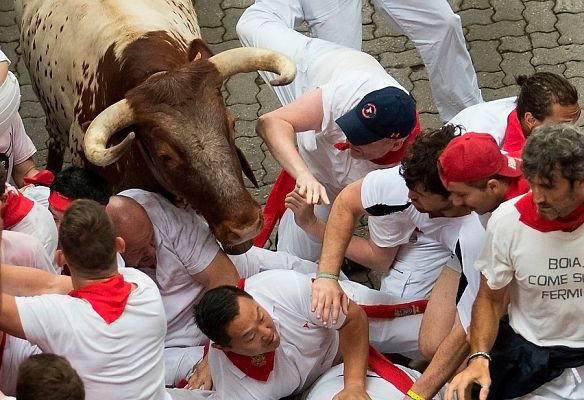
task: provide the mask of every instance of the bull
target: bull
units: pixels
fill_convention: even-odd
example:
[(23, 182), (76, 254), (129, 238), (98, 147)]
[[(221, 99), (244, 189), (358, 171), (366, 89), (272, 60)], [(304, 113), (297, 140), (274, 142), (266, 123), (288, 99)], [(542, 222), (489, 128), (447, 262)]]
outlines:
[(233, 119), (226, 108), (221, 91), (223, 81), (235, 73), (265, 70), (279, 74), (272, 84), (288, 84), (295, 76), (295, 67), (292, 61), (278, 53), (262, 49), (238, 48), (213, 55), (201, 38), (196, 15), (191, 0), (16, 0), (16, 10), (21, 22), (21, 48), (36, 93), (46, 114), (47, 130), (49, 134), (47, 168), (53, 171), (61, 170), (65, 149), (69, 148), (74, 164), (96, 169), (109, 181), (115, 191), (133, 187), (156, 191), (163, 189), (172, 195), (182, 198), (204, 216), (214, 234), (228, 253), (239, 253), (248, 249), (252, 238), (262, 229), (262, 210), (244, 187), (242, 171), (255, 183), (251, 169), (235, 145)]

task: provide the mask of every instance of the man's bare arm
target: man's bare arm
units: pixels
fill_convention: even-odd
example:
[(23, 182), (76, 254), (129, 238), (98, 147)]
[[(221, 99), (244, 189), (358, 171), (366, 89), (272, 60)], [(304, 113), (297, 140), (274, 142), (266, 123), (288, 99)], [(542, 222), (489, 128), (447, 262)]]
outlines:
[(0, 266), (2, 277), (2, 289), (4, 293), (15, 296), (33, 296), (43, 294), (66, 294), (73, 289), (70, 277), (58, 275), (34, 268), (4, 264)]
[(193, 280), (203, 285), (208, 290), (223, 285), (236, 285), (239, 279), (239, 275), (233, 263), (225, 254), (222, 250), (219, 250), (214, 258), (206, 269), (193, 276)]

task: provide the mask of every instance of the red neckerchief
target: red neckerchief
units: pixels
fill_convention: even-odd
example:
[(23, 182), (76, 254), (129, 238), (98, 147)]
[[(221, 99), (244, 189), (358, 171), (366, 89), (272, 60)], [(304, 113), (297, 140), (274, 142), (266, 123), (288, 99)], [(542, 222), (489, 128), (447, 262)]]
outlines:
[(397, 389), (405, 395), (412, 387), (414, 383), (413, 379), (401, 369), (395, 365), (378, 351), (370, 345), (369, 350), (368, 365), (369, 369), (378, 374), (382, 378), (388, 382), (392, 383)]
[(131, 292), (131, 284), (125, 281), (123, 275), (119, 274), (109, 279), (104, 281), (89, 285), (77, 290), (73, 290), (69, 292), (70, 296), (87, 300), (95, 311), (102, 317), (107, 324), (110, 324), (118, 319), (122, 314), (124, 310)]
[[(389, 165), (398, 164), (402, 159), (409, 146), (415, 139), (419, 134), (421, 130), (418, 113), (416, 113), (416, 125), (408, 136), (402, 147), (396, 151), (390, 151), (385, 155), (380, 158), (376, 159), (370, 161), (378, 165)], [(351, 148), (351, 143), (344, 141), (346, 142), (337, 143), (333, 146), (342, 152)]]
[(509, 115), (507, 119), (507, 126), (505, 131), (505, 135), (503, 143), (503, 150), (513, 156), (516, 154), (520, 154), (522, 150), (526, 140), (520, 123), (517, 116), (517, 109), (514, 109)]
[(506, 201), (524, 194), (529, 191), (529, 185), (527, 180), (522, 176), (515, 178), (511, 178), (508, 188), (502, 201)]
[[(229, 360), (241, 371), (249, 377), (263, 382), (267, 381), (274, 367), (275, 355), (275, 351), (270, 352), (251, 357), (238, 354), (228, 351), (224, 351), (224, 353)], [(245, 285), (245, 278), (240, 278), (237, 284), (237, 287), (243, 290)]]
[(38, 172), (34, 175), (30, 177), (24, 178), (24, 185), (33, 184), (39, 186), (45, 186), (49, 187), (52, 183), (55, 177), (51, 171), (45, 169)]
[(48, 200), (48, 204), (55, 210), (59, 212), (64, 212), (71, 204), (74, 200), (56, 191), (51, 191)]
[(571, 213), (565, 217), (557, 218), (553, 220), (547, 220), (540, 217), (538, 213), (532, 197), (532, 193), (530, 192), (518, 201), (516, 202), (515, 206), (520, 214), (519, 220), (528, 226), (543, 233), (554, 231), (565, 231), (570, 232), (576, 229), (584, 223), (584, 203)]
[(369, 318), (380, 318), (391, 319), (399, 317), (424, 313), (427, 306), (428, 300), (419, 300), (406, 303), (395, 304), (387, 305), (383, 304), (377, 305), (359, 305), (361, 307)]
[(1, 213), (4, 223), (4, 229), (9, 229), (24, 219), (32, 209), (34, 205), (34, 201), (25, 196), (16, 189), (8, 186), (6, 188), (4, 206)]
[(264, 224), (262, 230), (254, 239), (254, 245), (258, 247), (263, 247), (269, 238), (276, 224), (280, 219), (286, 210), (285, 203), (286, 195), (294, 190), (295, 186), (295, 179), (284, 170), (281, 170), (271, 190), (263, 210)]

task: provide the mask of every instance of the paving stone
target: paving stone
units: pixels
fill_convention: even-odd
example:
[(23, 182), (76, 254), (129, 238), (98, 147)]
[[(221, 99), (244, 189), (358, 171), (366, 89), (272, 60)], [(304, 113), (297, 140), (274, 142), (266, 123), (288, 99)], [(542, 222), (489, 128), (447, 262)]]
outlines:
[(584, 43), (584, 17), (580, 14), (560, 14), (558, 17), (558, 21), (556, 25), (557, 30), (560, 32), (560, 37), (558, 41), (560, 45), (577, 43), (578, 44)]
[(498, 49), (499, 52), (508, 52), (510, 51), (515, 52), (523, 52), (528, 51), (532, 48), (531, 43), (527, 36), (514, 37), (508, 36), (500, 38), (501, 43)]
[(373, 24), (377, 27), (374, 31), (374, 37), (395, 36), (399, 36), (402, 32), (397, 31), (397, 30), (394, 26), (390, 26), (386, 21), (382, 13), (375, 11), (372, 15)]
[[(469, 51), (474, 63), (475, 70), (478, 72), (495, 72), (500, 70), (500, 63), (502, 60), (502, 56), (496, 51), (499, 45), (499, 41), (481, 41), (477, 40), (470, 43), (470, 47)], [(484, 55), (490, 55), (487, 57)]]
[(386, 37), (378, 38), (371, 40), (363, 41), (363, 45), (362, 47), (363, 51), (369, 54), (374, 55), (379, 55), (386, 52), (395, 52), (397, 53), (406, 51), (405, 43), (406, 39), (403, 35), (398, 37)]
[(566, 69), (564, 75), (566, 78), (579, 77), (584, 77), (584, 61), (569, 61), (565, 63)]
[(0, 13), (0, 27), (4, 28), (12, 25), (15, 23), (14, 18), (14, 12), (2, 11)]
[(33, 118), (40, 117), (44, 117), (44, 111), (41, 106), (40, 103), (36, 102), (27, 101), (25, 102), (21, 102), (19, 112), (22, 118), (27, 118), (31, 117)]
[(409, 75), (409, 79), (413, 82), (417, 81), (422, 79), (427, 80), (429, 79), (425, 66), (419, 65), (421, 66), (416, 66), (411, 68), (411, 72)]
[(20, 59), (20, 57), (16, 50), (18, 46), (17, 42), (12, 41), (14, 42), (9, 42), (5, 44), (3, 42), (1, 45), (1, 49), (5, 54), (11, 62), (9, 69), (10, 70), (14, 72), (17, 70), (17, 65)]
[(259, 89), (255, 83), (255, 79), (257, 75), (257, 72), (252, 72), (250, 73), (241, 73), (233, 76), (227, 81), (225, 86), (229, 94), (227, 100), (227, 104), (230, 105), (239, 103), (248, 104), (254, 104), (257, 102), (256, 97)]
[(223, 35), (225, 32), (225, 28), (221, 27), (201, 27), (201, 34), (202, 38), (206, 43), (211, 44), (220, 44), (223, 40)]
[(222, 9), (233, 8), (237, 8), (244, 9), (254, 4), (254, 0), (225, 0), (221, 3), (221, 7)]
[(2, 29), (0, 29), (0, 43), (11, 42), (20, 40), (19, 39), (19, 31), (16, 25), (12, 25), (8, 26), (2, 26)]
[(508, 86), (498, 89), (483, 88), (482, 91), (483, 97), (485, 101), (489, 101), (503, 98), (507, 97), (516, 96), (518, 92), (517, 86)]
[(371, 5), (370, 1), (363, 1), (362, 14), (362, 22), (364, 25), (373, 23), (373, 19), (372, 16), (374, 12), (375, 11), (373, 6)]
[(48, 154), (48, 150), (46, 149), (38, 150), (37, 148), (37, 152), (33, 157), (33, 159), (37, 168), (41, 169), (45, 169), (46, 167), (46, 162)]
[(505, 74), (505, 77), (502, 82), (508, 85), (513, 85), (515, 82), (515, 76), (523, 74), (526, 75), (531, 75), (536, 71), (530, 62), (532, 55), (529, 51), (525, 53), (502, 53), (503, 60), (501, 63), (501, 67)]
[(34, 92), (32, 85), (28, 84), (30, 85), (22, 85), (20, 86), (21, 96), (21, 102), (26, 102), (30, 101), (31, 102), (35, 102), (39, 100)]
[[(541, 64), (543, 65), (539, 65), (535, 68), (536, 72), (549, 72), (553, 73), (567, 77), (569, 77), (565, 75), (566, 69), (566, 65), (564, 64), (557, 64), (551, 65)], [(580, 75), (584, 77), (584, 74)], [(584, 72), (584, 70), (581, 71)]]
[(253, 171), (263, 168), (261, 164), (265, 156), (261, 149), (262, 138), (257, 137), (239, 137), (235, 139), (236, 145), (243, 151)]
[(403, 86), (406, 90), (411, 91), (413, 88), (413, 80), (410, 78), (411, 70), (410, 68), (386, 68), (386, 71)]
[(417, 65), (423, 65), (422, 61), (418, 54), (417, 50), (413, 49), (398, 53), (387, 52), (380, 54), (380, 64), (385, 68), (400, 68), (409, 67)]
[(542, 2), (538, 1), (532, 1), (525, 4), (526, 8), (523, 14), (528, 23), (526, 28), (526, 32), (529, 33), (537, 31), (544, 32), (551, 32), (555, 30), (555, 26), (557, 19), (551, 11), (554, 3), (553, 1), (546, 1)]
[(217, 44), (211, 44), (210, 47), (212, 51), (216, 54), (226, 50), (241, 47), (241, 43), (237, 40), (229, 40), (231, 41), (227, 41), (221, 42)]
[(238, 40), (238, 36), (237, 36), (235, 28), (238, 21), (241, 15), (242, 9), (230, 8), (225, 10), (224, 11), (224, 15), (222, 23), (226, 30), (222, 40)]
[(7, 0), (4, 0), (0, 1), (0, 11), (14, 11), (14, 1)]
[(547, 48), (553, 48), (558, 46), (558, 41), (560, 34), (557, 32), (534, 32), (529, 34), (532, 44), (532, 48), (538, 48), (542, 47)]
[(421, 113), (420, 116), (420, 124), (423, 130), (424, 129), (439, 129), (443, 124), (443, 123), (438, 113), (429, 113), (425, 112), (427, 113)]
[(220, 2), (216, 0), (195, 0), (194, 2), (195, 8), (200, 26), (208, 28), (211, 27), (222, 27), (222, 20), (224, 13), (220, 6)]
[(236, 119), (240, 120), (251, 121), (257, 121), (257, 113), (259, 109), (259, 105), (257, 103), (253, 104), (234, 104), (228, 107)]
[(520, 36), (524, 35), (525, 21), (501, 21), (486, 25), (472, 25), (467, 27), (468, 33), (466, 36), (467, 41), (482, 40), (493, 40), (505, 36)]
[[(266, 174), (266, 171), (262, 168), (263, 169), (256, 170), (252, 170), (252, 171), (257, 183), (258, 183), (258, 187), (264, 186), (264, 178)], [(247, 189), (254, 189), (256, 188), (252, 182), (244, 175), (244, 184)]]
[(418, 112), (428, 112), (433, 113), (438, 112), (433, 102), (429, 82), (430, 81), (421, 80), (414, 83), (414, 87), (411, 92), (412, 97), (415, 99)]
[(260, 104), (260, 109), (258, 114), (261, 115), (274, 110), (280, 107), (281, 105), (275, 94), (271, 88), (266, 84), (262, 84), (260, 87), (260, 91), (257, 97)]
[(491, 8), (491, 4), (490, 4), (489, 0), (463, 0), (460, 6), (461, 11), (469, 9), (486, 9)]
[(504, 86), (503, 81), (505, 74), (500, 71), (495, 72), (478, 72), (477, 77), (479, 84), (480, 88), (487, 88), (496, 89), (500, 88)]
[(266, 172), (266, 174), (263, 179), (264, 184), (273, 184), (280, 173), (281, 167), (272, 155), (268, 151), (265, 157), (263, 161), (262, 160), (262, 165)]
[(370, 25), (364, 25), (363, 28), (363, 41), (375, 39), (374, 32), (376, 28), (376, 26), (372, 24), (368, 24)]
[(573, 45), (560, 46), (552, 49), (542, 48), (534, 48), (533, 53), (532, 64), (536, 66), (541, 64), (560, 63), (564, 63), (570, 61), (584, 61), (584, 45), (579, 45), (575, 44)]
[(524, 5), (522, 0), (492, 0), (491, 3), (496, 13), (493, 16), (493, 21), (510, 20), (512, 21), (523, 20), (523, 15)]
[[(236, 119), (235, 123), (235, 127), (236, 137), (248, 137), (250, 138), (254, 137), (258, 137), (255, 131), (256, 120), (252, 121), (242, 120), (238, 120)], [(231, 109), (233, 106), (229, 108)]]
[(39, 117), (30, 117), (22, 113), (22, 106), (21, 109), (20, 114), (23, 119), (23, 121), (27, 135), (31, 138), (37, 150), (42, 150), (47, 148), (46, 142), (48, 138), (46, 131), (45, 124), (45, 120), (44, 113)]
[(249, 191), (255, 201), (262, 205), (265, 205), (265, 203), (269, 194), (271, 189), (271, 185), (265, 185), (267, 186), (263, 186), (258, 189), (254, 188), (250, 188)]
[(560, 0), (556, 2), (554, 8), (554, 12), (557, 13), (567, 12), (570, 13), (584, 13), (584, 0)]
[(475, 9), (469, 9), (460, 11), (458, 14), (461, 18), (463, 26), (467, 26), (477, 24), (485, 25), (490, 24), (493, 22), (491, 18), (493, 15), (493, 9), (488, 8), (488, 9), (479, 10)]

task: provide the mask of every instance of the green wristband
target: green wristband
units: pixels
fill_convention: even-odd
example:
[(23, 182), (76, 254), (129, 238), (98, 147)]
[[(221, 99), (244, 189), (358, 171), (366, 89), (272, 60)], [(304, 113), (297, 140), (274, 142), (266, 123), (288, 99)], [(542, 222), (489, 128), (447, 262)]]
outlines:
[(332, 279), (337, 281), (339, 280), (339, 276), (335, 274), (327, 273), (318, 273), (315, 278), (316, 279), (324, 278), (325, 279)]

